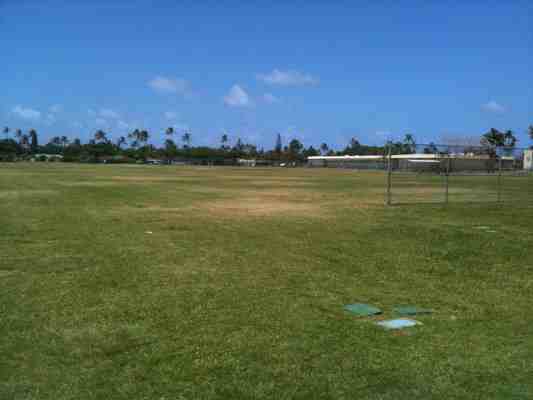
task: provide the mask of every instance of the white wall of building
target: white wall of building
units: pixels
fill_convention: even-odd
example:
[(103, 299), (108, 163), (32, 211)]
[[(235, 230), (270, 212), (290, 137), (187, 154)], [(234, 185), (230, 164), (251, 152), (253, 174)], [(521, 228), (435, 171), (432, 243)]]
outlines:
[(527, 170), (533, 170), (533, 150), (525, 150), (524, 153), (524, 169)]

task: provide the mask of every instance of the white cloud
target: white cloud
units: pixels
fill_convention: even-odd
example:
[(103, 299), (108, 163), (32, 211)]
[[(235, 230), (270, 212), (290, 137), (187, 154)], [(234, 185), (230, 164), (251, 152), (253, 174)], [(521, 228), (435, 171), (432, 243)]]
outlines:
[(177, 78), (170, 78), (161, 76), (157, 76), (148, 82), (148, 86), (155, 91), (161, 93), (179, 93), (184, 94), (188, 91), (189, 87), (189, 83), (185, 79)]
[(127, 129), (131, 126), (128, 123), (122, 120), (118, 120), (117, 123), (117, 128), (125, 130)]
[(172, 120), (178, 118), (178, 113), (173, 111), (168, 111), (164, 112), (164, 117), (168, 120)]
[(474, 136), (467, 134), (448, 133), (444, 133), (437, 142), (450, 146), (480, 146), (480, 136)]
[(258, 74), (256, 78), (268, 84), (274, 85), (287, 86), (297, 86), (316, 85), (319, 83), (319, 79), (309, 74), (303, 73), (294, 70), (282, 71), (275, 68), (273, 71), (267, 74)]
[(105, 118), (116, 119), (120, 118), (120, 115), (115, 111), (111, 109), (100, 109), (99, 114), (100, 117)]
[(263, 101), (268, 104), (278, 103), (280, 100), (279, 98), (270, 93), (265, 93), (263, 96)]
[(40, 119), (41, 115), (41, 111), (35, 110), (31, 108), (26, 108), (19, 105), (17, 105), (11, 110), (13, 114), (23, 119), (36, 120)]
[(250, 98), (246, 91), (239, 85), (233, 85), (226, 96), (223, 98), (224, 102), (227, 106), (236, 107), (247, 107), (252, 105)]
[(482, 105), (482, 110), (489, 112), (496, 113), (502, 113), (506, 111), (506, 108), (500, 104), (495, 101), (492, 100)]
[(62, 105), (58, 104), (55, 104), (49, 107), (49, 112), (52, 113), (58, 113), (63, 111), (63, 109)]
[(56, 118), (54, 114), (50, 113), (49, 112), (46, 116), (44, 121), (46, 125), (50, 126), (56, 122)]

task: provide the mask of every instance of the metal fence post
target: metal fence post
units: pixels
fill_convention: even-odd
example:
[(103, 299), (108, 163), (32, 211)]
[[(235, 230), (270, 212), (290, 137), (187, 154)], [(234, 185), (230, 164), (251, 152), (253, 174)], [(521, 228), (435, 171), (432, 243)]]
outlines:
[(449, 202), (449, 176), (450, 170), (451, 158), (449, 154), (448, 154), (447, 158), (446, 167), (445, 186), (446, 184), (445, 191), (445, 203), (448, 204)]
[(389, 146), (388, 159), (388, 163), (387, 184), (386, 205), (390, 206), (392, 203), (391, 193), (392, 181), (392, 150), (391, 146)]
[(499, 204), (501, 202), (502, 192), (502, 158), (500, 155), (498, 163), (498, 183), (497, 200)]

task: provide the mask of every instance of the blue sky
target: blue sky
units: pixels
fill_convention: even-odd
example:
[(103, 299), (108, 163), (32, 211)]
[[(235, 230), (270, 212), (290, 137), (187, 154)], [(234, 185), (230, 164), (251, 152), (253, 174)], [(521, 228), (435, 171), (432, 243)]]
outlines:
[(109, 1), (0, 0), (1, 87), (0, 124), (15, 128), (37, 128), (42, 141), (58, 134), (88, 140), (97, 128), (107, 130), (113, 138), (137, 128), (148, 128), (154, 143), (161, 143), (167, 126), (191, 130), (194, 144), (217, 144), (223, 131), (267, 148), (273, 147), (276, 132), (281, 132), (285, 141), (295, 137), (315, 146), (324, 141), (335, 147), (345, 146), (351, 136), (375, 145), (411, 132), (419, 142), (440, 141), (451, 137), (480, 135), (491, 127), (515, 130), (522, 145), (527, 145), (526, 128), (533, 123), (533, 9), (529, 1), (295, 1), (291, 2), (171, 1)]

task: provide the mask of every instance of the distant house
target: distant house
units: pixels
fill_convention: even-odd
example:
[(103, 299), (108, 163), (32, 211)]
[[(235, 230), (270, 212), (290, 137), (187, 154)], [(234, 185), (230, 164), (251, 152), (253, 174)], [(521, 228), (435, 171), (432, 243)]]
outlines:
[(239, 166), (255, 167), (257, 163), (257, 160), (253, 159), (238, 159), (237, 162)]
[(353, 155), (355, 156), (347, 155), (341, 156), (312, 156), (308, 157), (308, 165), (312, 167), (327, 167), (342, 168), (365, 169), (383, 169), (385, 164), (385, 157), (378, 155), (364, 155), (366, 156)]
[(150, 158), (145, 160), (145, 164), (156, 165), (162, 165), (164, 163), (163, 160), (159, 159)]

